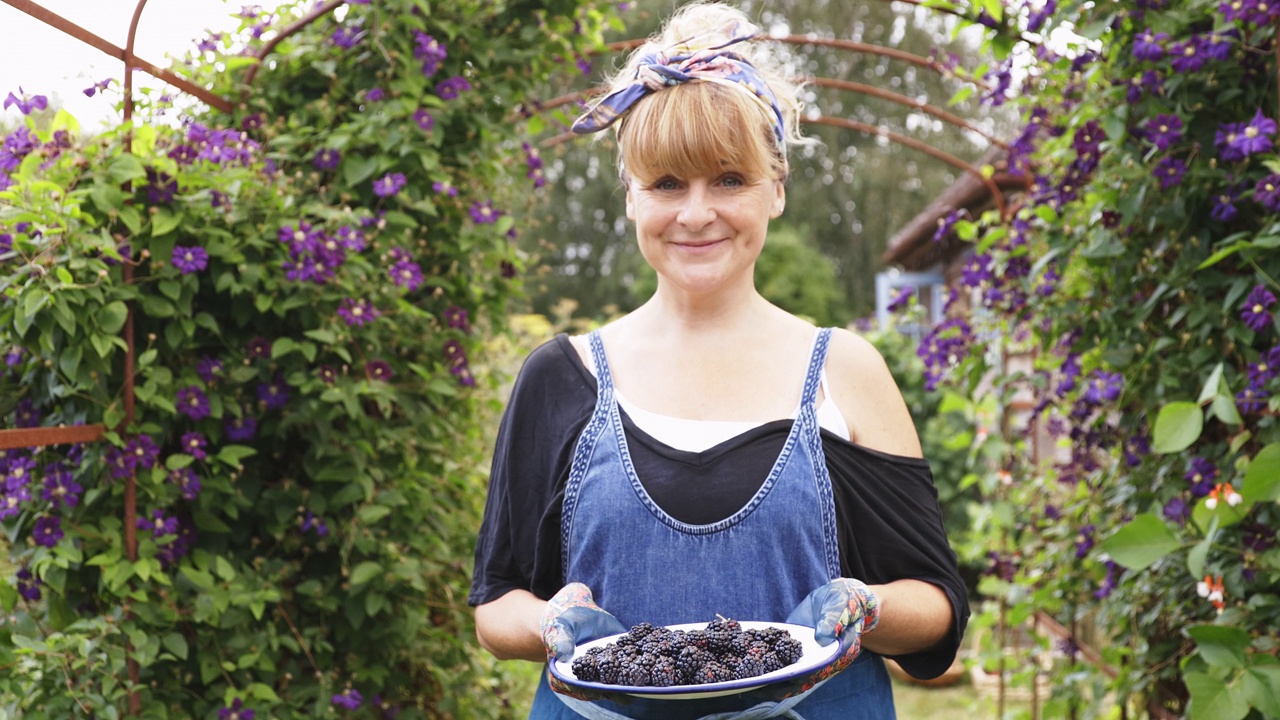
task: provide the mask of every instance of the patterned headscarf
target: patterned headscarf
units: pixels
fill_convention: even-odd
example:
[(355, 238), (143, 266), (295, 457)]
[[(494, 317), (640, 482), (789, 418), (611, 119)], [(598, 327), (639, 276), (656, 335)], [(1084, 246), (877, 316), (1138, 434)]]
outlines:
[(772, 120), (776, 140), (781, 148), (785, 145), (782, 113), (776, 97), (756, 68), (742, 56), (725, 48), (762, 36), (759, 29), (750, 24), (735, 22), (683, 40), (663, 50), (641, 56), (633, 80), (626, 85), (604, 96), (575, 121), (571, 129), (573, 133), (586, 134), (602, 131), (617, 121), (640, 100), (663, 88), (696, 80), (716, 83), (746, 92)]

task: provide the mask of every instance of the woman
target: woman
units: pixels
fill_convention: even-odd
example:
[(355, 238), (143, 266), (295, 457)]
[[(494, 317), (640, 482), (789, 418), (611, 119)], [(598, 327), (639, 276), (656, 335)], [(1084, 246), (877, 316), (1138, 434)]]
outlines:
[(586, 702), (551, 690), (544, 673), (531, 718), (894, 718), (891, 687), (880, 656), (891, 656), (920, 678), (941, 675), (954, 658), (968, 615), (967, 600), (942, 528), (931, 476), (900, 392), (877, 350), (852, 332), (817, 328), (769, 303), (756, 290), (752, 276), (771, 220), (784, 212), (788, 144), (800, 144), (798, 87), (779, 75), (744, 15), (722, 4), (694, 4), (683, 8), (651, 42), (637, 50), (598, 103), (574, 125), (578, 133), (614, 128), (620, 150), (620, 172), (640, 251), (658, 275), (657, 291), (641, 308), (587, 336), (560, 336), (534, 351), (523, 366), (500, 430), (471, 594), (480, 644), (501, 659), (571, 658), (574, 646), (645, 622), (664, 625), (728, 617), (814, 625), (819, 643), (840, 642), (846, 669), (809, 691), (784, 699), (760, 691), (713, 699)]

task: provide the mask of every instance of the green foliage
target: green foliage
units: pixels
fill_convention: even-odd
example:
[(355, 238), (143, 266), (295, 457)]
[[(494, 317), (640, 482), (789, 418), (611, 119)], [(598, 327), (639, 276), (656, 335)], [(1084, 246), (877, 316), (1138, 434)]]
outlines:
[[(255, 26), (272, 34), (311, 8), (307, 2), (268, 18), (245, 17), (243, 31), (190, 61), (184, 72), (238, 102), (233, 116), (200, 112), (177, 126), (134, 124), (82, 138), (73, 119), (61, 113), (19, 153), (0, 203), (0, 350), (9, 359), (0, 378), (0, 417), (5, 427), (103, 423), (110, 430), (102, 443), (4, 452), (3, 523), (17, 577), (0, 585), (0, 717), (121, 717), (136, 699), (146, 718), (214, 717), (221, 708), (253, 709), (259, 718), (304, 718), (334, 712), (372, 718), (399, 707), (401, 717), (504, 717), (504, 680), (475, 645), (466, 595), (484, 485), (483, 390), (496, 382), (468, 360), (481, 349), (478, 330), (502, 329), (519, 259), (511, 246), (511, 204), (527, 194), (520, 109), (529, 89), (598, 41), (607, 16), (578, 0), (432, 3), (402, 0), (348, 5), (279, 43), (250, 85), (243, 82), (254, 61), (240, 52)], [(125, 363), (129, 332), (137, 345), (132, 368)], [(137, 405), (125, 405), (130, 382)]]
[[(1280, 646), (1280, 506), (1276, 300), (1280, 268), (1277, 188), (1275, 22), (1264, 5), (1247, 2), (1093, 3), (1062, 2), (1049, 17), (1007, 15), (987, 36), (992, 48), (1010, 47), (1028, 61), (1022, 88), (1009, 96), (1027, 122), (1009, 162), (1033, 181), (1009, 217), (984, 217), (964, 282), (975, 297), (972, 332), (926, 338), (930, 368), (979, 402), (994, 398), (999, 409), (1017, 395), (1034, 400), (1030, 422), (1003, 411), (999, 420), (1026, 436), (995, 437), (988, 473), (1009, 472), (1014, 482), (985, 496), (994, 507), (1009, 504), (1016, 512), (992, 512), (975, 530), (975, 544), (1017, 570), (983, 586), (1015, 619), (1043, 609), (1066, 623), (1093, 617), (1100, 627), (1102, 660), (1119, 670), (1107, 688), (1135, 707), (1155, 707), (1194, 718), (1278, 717), (1275, 653)], [(1090, 708), (1075, 676), (1064, 669), (1057, 695), (1077, 711)], [(1062, 44), (1031, 53), (1029, 44), (1067, 27)], [(1026, 368), (1005, 360), (1026, 357)], [(1087, 669), (1101, 682), (1102, 668)]]

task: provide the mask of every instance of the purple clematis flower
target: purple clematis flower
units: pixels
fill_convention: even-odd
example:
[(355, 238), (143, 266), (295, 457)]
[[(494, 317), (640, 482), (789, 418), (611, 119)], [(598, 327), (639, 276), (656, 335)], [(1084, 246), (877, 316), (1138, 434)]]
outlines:
[(172, 255), (172, 263), (182, 274), (189, 274), (201, 271), (207, 268), (209, 257), (206, 250), (200, 247), (191, 247), (175, 246)]
[(194, 420), (199, 420), (209, 416), (211, 412), (209, 400), (202, 390), (192, 384), (177, 391), (175, 404), (178, 411)]
[(207, 439), (200, 432), (188, 432), (183, 435), (180, 441), (183, 451), (198, 460), (203, 460), (207, 459)]
[(386, 361), (378, 359), (368, 361), (365, 365), (365, 372), (367, 377), (372, 380), (378, 380), (385, 381), (394, 376), (394, 372), (391, 367)]
[(228, 417), (224, 423), (224, 432), (227, 438), (235, 442), (241, 442), (250, 440), (256, 435), (257, 422), (255, 418), (244, 416), (246, 417)]
[(1163, 44), (1169, 37), (1168, 33), (1156, 32), (1148, 28), (1134, 38), (1133, 56), (1140, 60), (1153, 61), (1161, 59), (1164, 55), (1165, 51)]
[(312, 162), (316, 168), (322, 170), (333, 170), (337, 168), (341, 160), (341, 154), (337, 149), (329, 148), (322, 148), (316, 152)]
[(401, 173), (388, 173), (381, 178), (375, 181), (373, 185), (373, 190), (374, 194), (380, 197), (387, 197), (395, 195), (407, 185), (407, 179), (405, 175)]
[(3, 104), (3, 109), (8, 109), (11, 105), (15, 105), (23, 115), (28, 115), (34, 110), (45, 110), (48, 106), (48, 100), (46, 96), (42, 95), (27, 95), (21, 86), (18, 91), (20, 97), (10, 92)]
[(333, 695), (331, 699), (332, 704), (349, 710), (355, 710), (359, 708), (363, 701), (363, 697), (358, 691), (353, 688), (348, 688), (341, 693)]
[(1180, 184), (1187, 171), (1186, 162), (1180, 158), (1166, 155), (1156, 166), (1153, 173), (1159, 181), (1162, 190), (1167, 190)]
[(1263, 284), (1258, 284), (1252, 290), (1241, 307), (1241, 317), (1247, 326), (1256, 332), (1260, 332), (1273, 324), (1273, 318), (1269, 308), (1276, 303), (1276, 298)]
[(1175, 114), (1160, 114), (1145, 123), (1146, 139), (1151, 142), (1161, 151), (1167, 150), (1173, 145), (1181, 141), (1183, 137), (1183, 120)]
[(255, 711), (251, 709), (244, 707), (241, 698), (236, 697), (231, 704), (222, 708), (218, 712), (218, 720), (254, 720), (255, 716)]
[(1280, 212), (1280, 173), (1273, 173), (1257, 181), (1254, 190), (1254, 200), (1270, 212)]
[(1271, 151), (1272, 147), (1271, 137), (1277, 132), (1277, 122), (1263, 115), (1260, 108), (1248, 123), (1240, 127), (1233, 140), (1229, 141), (1230, 148), (1238, 154), (1238, 158), (1243, 158), (1255, 153), (1263, 153)]
[(42, 516), (36, 519), (32, 532), (32, 538), (39, 545), (50, 548), (55, 547), (64, 536), (61, 526), (61, 518), (57, 516)]
[(445, 79), (436, 85), (436, 93), (441, 99), (448, 100), (455, 99), (464, 91), (471, 90), (472, 86), (466, 78), (462, 76), (456, 76)]

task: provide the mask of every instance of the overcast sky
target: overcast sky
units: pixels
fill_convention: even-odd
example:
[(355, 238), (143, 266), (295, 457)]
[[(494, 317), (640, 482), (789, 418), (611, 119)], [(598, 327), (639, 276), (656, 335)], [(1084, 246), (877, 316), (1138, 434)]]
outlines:
[[(0, 44), (0, 100), (22, 87), (29, 94), (44, 94), (71, 112), (87, 130), (120, 120), (115, 106), (118, 92), (87, 98), (82, 90), (109, 77), (122, 80), (124, 63), (72, 37), (46, 25), (0, 0), (0, 28), (4, 28), (4, 42)], [(281, 0), (231, 0), (148, 0), (142, 13), (135, 44), (135, 55), (164, 69), (170, 65), (169, 56), (182, 56), (211, 30), (226, 31), (239, 26), (235, 16), (244, 4), (275, 8)], [(43, 7), (122, 48), (126, 43), (129, 25), (138, 0), (35, 0)], [(136, 87), (161, 87), (160, 82), (139, 71), (135, 77)], [(22, 116), (12, 106), (2, 114), (9, 126)]]

